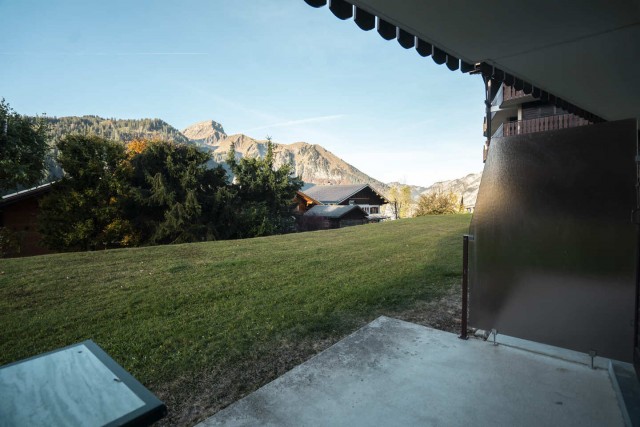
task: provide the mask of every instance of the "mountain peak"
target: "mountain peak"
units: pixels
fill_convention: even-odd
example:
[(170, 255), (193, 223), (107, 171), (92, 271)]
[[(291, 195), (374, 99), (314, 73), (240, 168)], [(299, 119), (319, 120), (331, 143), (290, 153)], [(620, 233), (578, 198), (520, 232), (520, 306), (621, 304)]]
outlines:
[(212, 120), (207, 120), (192, 124), (183, 130), (182, 134), (192, 141), (198, 144), (204, 144), (213, 145), (219, 140), (227, 137), (223, 127), (221, 124)]
[[(276, 167), (286, 163), (291, 165), (295, 174), (306, 183), (323, 184), (344, 184), (367, 183), (381, 192), (386, 192), (386, 185), (360, 171), (321, 146), (300, 141), (290, 144), (273, 143), (274, 163)], [(267, 151), (267, 142), (263, 140), (257, 140), (243, 134), (236, 134), (226, 136), (208, 147), (214, 161), (219, 164), (225, 162), (231, 144), (233, 143), (237, 157), (264, 157)]]

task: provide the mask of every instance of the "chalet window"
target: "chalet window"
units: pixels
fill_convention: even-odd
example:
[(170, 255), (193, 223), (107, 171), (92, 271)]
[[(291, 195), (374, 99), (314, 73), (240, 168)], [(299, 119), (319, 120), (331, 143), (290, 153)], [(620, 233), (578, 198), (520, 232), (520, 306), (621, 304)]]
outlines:
[(355, 200), (351, 199), (349, 201), (349, 205), (355, 205)]
[(375, 206), (371, 207), (370, 208), (370, 212), (368, 213), (374, 214), (378, 214), (379, 212), (379, 207)]

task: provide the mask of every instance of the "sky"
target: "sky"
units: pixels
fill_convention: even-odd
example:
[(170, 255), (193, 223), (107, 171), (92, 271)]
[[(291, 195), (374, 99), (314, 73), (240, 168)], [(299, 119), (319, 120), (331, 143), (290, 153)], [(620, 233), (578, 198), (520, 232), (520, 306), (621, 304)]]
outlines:
[(452, 179), (482, 170), (483, 83), (480, 77), (453, 72), (410, 49), (405, 51), (396, 41), (385, 41), (374, 31), (361, 31), (352, 20), (340, 21), (326, 8), (314, 9), (301, 0), (150, 0), (68, 1), (0, 0), (0, 94), (19, 114), (58, 116), (94, 115), (118, 118), (160, 118), (180, 130), (195, 122), (212, 119), (222, 124), (228, 134), (243, 133), (260, 140), (269, 134), (275, 142), (286, 144), (301, 141), (321, 145), (377, 180), (427, 186), (439, 180)]

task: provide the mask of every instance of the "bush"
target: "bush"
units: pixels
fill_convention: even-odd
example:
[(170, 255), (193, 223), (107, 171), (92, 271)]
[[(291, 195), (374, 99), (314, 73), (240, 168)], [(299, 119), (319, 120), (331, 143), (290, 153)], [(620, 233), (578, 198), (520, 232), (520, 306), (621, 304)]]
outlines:
[(0, 258), (14, 256), (20, 253), (21, 246), (20, 243), (20, 238), (16, 232), (8, 228), (4, 227), (0, 227)]
[(461, 212), (461, 197), (452, 192), (434, 192), (426, 194), (422, 194), (419, 198), (416, 212), (416, 216), (447, 214), (452, 214)]

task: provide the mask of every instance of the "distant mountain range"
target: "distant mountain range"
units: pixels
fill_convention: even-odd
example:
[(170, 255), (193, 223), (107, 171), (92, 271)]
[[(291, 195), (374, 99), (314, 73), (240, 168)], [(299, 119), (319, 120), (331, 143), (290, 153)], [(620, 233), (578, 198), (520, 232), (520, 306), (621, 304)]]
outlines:
[[(389, 189), (387, 185), (367, 175), (321, 146), (304, 142), (297, 142), (292, 144), (282, 144), (274, 143), (274, 156), (276, 166), (286, 163), (291, 164), (297, 176), (301, 178), (305, 183), (324, 184), (368, 184), (380, 191), (385, 192)], [(267, 140), (258, 140), (242, 134), (227, 135), (221, 125), (213, 121), (206, 121), (193, 124), (182, 131), (192, 142), (210, 151), (215, 162), (223, 164), (232, 143), (238, 157), (246, 156), (251, 157), (264, 156), (266, 152)]]
[[(243, 134), (227, 135), (220, 123), (210, 120), (195, 123), (180, 131), (161, 119), (107, 119), (96, 116), (48, 118), (54, 140), (70, 133), (92, 133), (106, 138), (127, 142), (137, 138), (163, 139), (185, 144), (193, 144), (210, 152), (214, 163), (223, 164), (232, 143), (238, 157), (247, 156), (251, 157), (262, 156), (266, 153), (266, 140), (258, 140)], [(385, 195), (393, 183), (386, 184), (369, 176), (343, 160), (320, 145), (297, 142), (292, 144), (274, 144), (275, 165), (278, 166), (286, 162), (292, 165), (296, 174), (306, 183), (321, 184), (368, 184)], [(415, 198), (428, 191), (452, 191), (463, 194), (465, 205), (474, 205), (481, 174), (471, 174), (463, 178), (435, 183), (431, 187), (410, 186)]]
[[(463, 196), (464, 205), (468, 207), (475, 206), (479, 186), (482, 175), (482, 172), (469, 174), (464, 177), (456, 179), (437, 182), (427, 187), (423, 186), (409, 185), (413, 199), (417, 200), (420, 195), (435, 192), (452, 192)], [(402, 186), (403, 184), (396, 182), (386, 184), (390, 186), (398, 185)]]
[(482, 176), (482, 172), (469, 174), (464, 177), (452, 180), (437, 182), (426, 189), (423, 193), (438, 192), (452, 192), (463, 196), (464, 205), (468, 207), (475, 206), (479, 187)]

